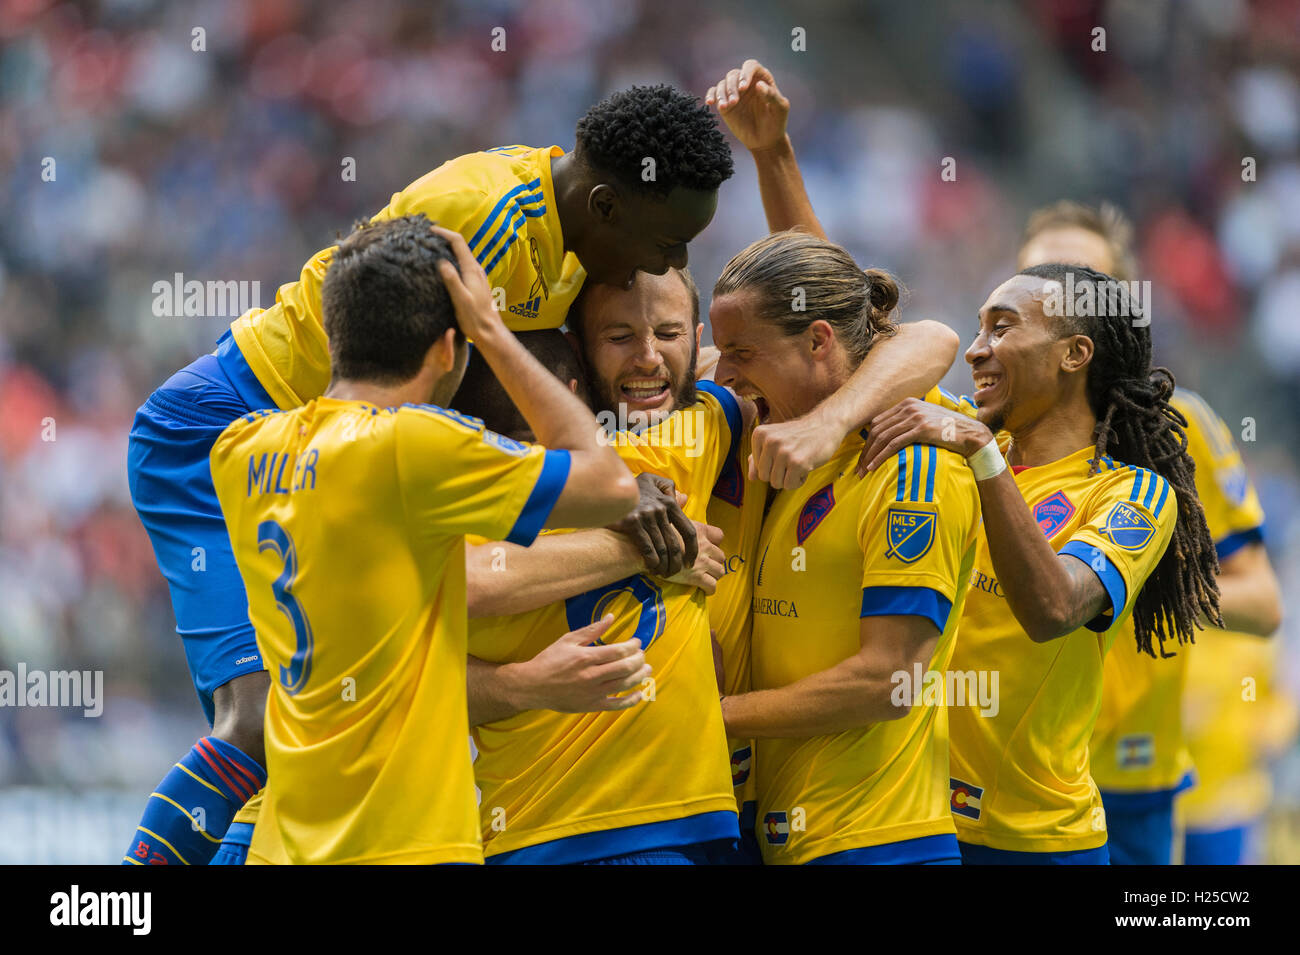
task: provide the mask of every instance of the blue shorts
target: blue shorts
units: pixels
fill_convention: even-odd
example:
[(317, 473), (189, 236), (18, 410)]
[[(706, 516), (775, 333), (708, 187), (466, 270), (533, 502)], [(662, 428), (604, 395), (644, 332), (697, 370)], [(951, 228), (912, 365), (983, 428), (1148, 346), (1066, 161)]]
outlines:
[(1110, 865), (1110, 860), (1107, 845), (1092, 849), (1057, 852), (1029, 852), (1002, 850), (984, 846), (965, 843), (959, 843), (963, 865)]
[(171, 377), (138, 409), (128, 441), (128, 480), (133, 503), (150, 539), (161, 571), (168, 584), (174, 613), (194, 683), (209, 724), (214, 720), (212, 692), (240, 675), (264, 669), (248, 614), (246, 597), (211, 478), (209, 456), (213, 444), (231, 421), (254, 408), (276, 407), (241, 357), (228, 331), (219, 342), (218, 355), (205, 355)]
[(720, 840), (692, 844), (683, 846), (640, 851), (579, 863), (583, 865), (715, 865), (720, 864), (735, 851), (735, 840)]
[(1111, 865), (1171, 865), (1173, 857), (1174, 823), (1174, 803), (1178, 793), (1192, 785), (1190, 775), (1184, 785), (1171, 789), (1153, 792), (1133, 793), (1100, 792), (1104, 807)]
[(221, 865), (240, 866), (245, 865), (254, 828), (254, 824), (248, 823), (231, 823), (218, 850), (208, 864), (213, 865)]
[(810, 860), (806, 865), (961, 865), (962, 857), (954, 834), (941, 834), (868, 847), (845, 850)]
[(1184, 865), (1243, 865), (1256, 863), (1255, 838), (1258, 827), (1258, 822), (1251, 822), (1240, 826), (1214, 830), (1187, 829), (1185, 833), (1184, 850)]

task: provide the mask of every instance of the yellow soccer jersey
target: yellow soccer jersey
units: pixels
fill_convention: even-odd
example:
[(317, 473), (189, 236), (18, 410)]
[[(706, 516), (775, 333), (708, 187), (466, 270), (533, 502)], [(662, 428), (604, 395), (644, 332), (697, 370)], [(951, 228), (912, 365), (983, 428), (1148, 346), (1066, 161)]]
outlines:
[[(509, 146), (461, 156), (438, 167), (396, 194), (373, 219), (380, 220), (420, 213), (442, 226), (461, 233), (493, 285), (505, 291), (504, 322), (514, 331), (560, 327), (586, 276), (575, 255), (565, 252), (551, 175), (551, 160), (564, 154), (560, 147)], [(230, 326), (236, 347), (217, 352), (232, 382), (251, 407), (260, 407), (260, 389), (280, 408), (291, 408), (323, 393), (330, 379), (329, 355), (321, 315), (321, 289), (335, 246), (319, 251), (302, 269), (299, 280), (281, 286), (271, 308), (250, 310)]]
[[(1196, 769), (1197, 785), (1181, 801), (1189, 828), (1219, 828), (1245, 823), (1265, 812), (1271, 799), (1271, 778), (1263, 760), (1279, 739), (1285, 737), (1294, 721), (1294, 710), (1274, 689), (1275, 646), (1267, 638), (1210, 629), (1198, 633), (1196, 645), (1188, 654), (1185, 710), (1188, 741)], [(1264, 513), (1229, 428), (1198, 394), (1179, 388), (1172, 403), (1188, 420), (1189, 452), (1196, 463), (1196, 486), (1221, 561), (1248, 544), (1262, 542)]]
[[(1113, 804), (1128, 794), (1185, 790), (1192, 785), (1192, 757), (1184, 737), (1182, 717), (1184, 688), (1190, 659), (1201, 652), (1200, 644), (1219, 641), (1221, 631), (1202, 631), (1195, 647), (1180, 647), (1174, 639), (1157, 648), (1159, 661), (1137, 651), (1130, 621), (1105, 661), (1103, 703), (1092, 743), (1090, 761), (1094, 779)], [(1196, 487), (1212, 534), (1223, 557), (1249, 540), (1258, 540), (1264, 516), (1227, 427), (1198, 395), (1179, 388), (1171, 402), (1187, 419), (1188, 452), (1196, 465)]]
[(383, 410), (358, 402), (321, 397), (291, 412), (255, 412), (237, 419), (218, 439), (211, 454), (211, 470), (249, 602), (249, 615), (272, 680), (265, 725), (268, 784), (249, 855), (250, 862), (339, 863), (374, 862), (429, 863), (482, 861), (467, 738), (465, 533), (479, 533), (528, 545), (545, 521), (567, 479), (569, 455), (511, 441), (484, 430), (478, 420), (426, 404)]
[[(491, 663), (528, 660), (565, 633), (613, 613), (617, 618), (603, 639), (610, 643), (637, 636), (653, 669), (652, 696), (628, 711), (574, 714), (535, 710), (474, 728), (474, 740), (479, 753), (473, 769), (481, 793), (480, 812), (485, 855), (494, 863), (571, 863), (657, 848), (738, 837), (737, 816), (709, 637), (709, 619), (704, 592), (639, 574), (527, 614), (471, 620), (470, 653)], [(742, 419), (734, 396), (709, 382), (700, 382), (700, 402), (678, 412), (632, 444), (620, 440), (619, 452), (632, 470), (670, 477), (689, 498), (685, 511), (692, 520), (704, 520), (709, 493), (725, 461), (734, 454)]]
[[(752, 427), (744, 435), (735, 454), (725, 464), (709, 498), (706, 515), (708, 523), (722, 530), (727, 573), (718, 581), (716, 592), (707, 600), (711, 627), (722, 650), (724, 666), (724, 691), (729, 695), (747, 692), (750, 688), (750, 653), (752, 577), (765, 508), (768, 487), (766, 483), (748, 479), (747, 463), (751, 448)], [(753, 740), (730, 738), (731, 770), (742, 829), (753, 829), (755, 824), (756, 778), (753, 771), (754, 747)]]
[(960, 841), (1010, 851), (1057, 852), (1093, 849), (1106, 843), (1104, 813), (1098, 790), (1089, 773), (1089, 742), (1101, 704), (1103, 659), (1131, 614), (1136, 596), (1165, 551), (1177, 518), (1176, 498), (1167, 481), (1148, 470), (1103, 458), (1097, 474), (1089, 474), (1094, 448), (1085, 448), (1048, 465), (1016, 469), (1015, 480), (1038, 524), (1056, 551), (1083, 560), (1096, 572), (1110, 597), (1110, 610), (1064, 638), (1034, 643), (1017, 623), (997, 579), (982, 530), (952, 668), (1000, 674), (997, 715), (983, 716), (972, 708), (954, 707), (951, 713), (952, 806)]
[[(948, 797), (948, 718), (942, 695), (942, 681), (952, 655), (974, 553), (979, 506), (974, 477), (960, 456), (926, 445), (910, 446), (862, 480), (853, 471), (865, 443), (861, 433), (849, 436), (832, 459), (811, 473), (802, 488), (778, 494), (763, 525), (753, 595), (752, 674), (754, 690), (781, 687), (840, 663), (861, 650), (860, 618), (877, 615), (914, 614), (929, 618), (942, 633), (926, 669), (902, 675), (895, 692), (915, 687), (907, 717), (808, 739), (763, 739), (757, 740), (758, 840), (767, 864), (798, 864), (845, 850), (888, 845), (955, 832)], [(913, 861), (904, 855), (890, 861)]]

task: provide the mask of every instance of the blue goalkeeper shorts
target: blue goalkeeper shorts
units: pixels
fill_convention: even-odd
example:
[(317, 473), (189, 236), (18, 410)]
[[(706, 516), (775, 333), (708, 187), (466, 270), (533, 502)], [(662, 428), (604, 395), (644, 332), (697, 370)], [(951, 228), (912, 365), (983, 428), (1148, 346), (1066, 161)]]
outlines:
[(133, 503), (150, 538), (159, 567), (169, 587), (174, 614), (196, 690), (210, 725), (214, 719), (212, 692), (234, 678), (264, 669), (248, 617), (247, 600), (210, 475), (209, 456), (213, 444), (230, 422), (253, 409), (277, 407), (248, 367), (228, 331), (219, 342), (216, 354), (202, 356), (167, 380), (137, 411), (128, 444), (128, 480)]

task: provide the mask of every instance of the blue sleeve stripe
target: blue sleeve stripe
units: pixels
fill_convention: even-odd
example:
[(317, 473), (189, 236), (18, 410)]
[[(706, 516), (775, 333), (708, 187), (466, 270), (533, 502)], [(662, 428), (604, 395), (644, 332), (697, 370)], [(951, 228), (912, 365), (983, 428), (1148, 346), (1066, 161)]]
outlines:
[(731, 436), (731, 441), (727, 457), (720, 465), (735, 457), (741, 439), (743, 427), (743, 419), (739, 404), (735, 396), (726, 388), (709, 381), (700, 381), (696, 383), (697, 390), (713, 396), (719, 403), (724, 413)]
[[(1071, 556), (1086, 563), (1097, 575), (1110, 598), (1111, 606), (1110, 611), (1104, 611), (1084, 626), (1095, 632), (1103, 632), (1109, 628), (1123, 611), (1127, 597), (1127, 588), (1122, 574), (1098, 547), (1078, 540), (1071, 540), (1061, 549), (1060, 554)], [(1101, 570), (1097, 571), (1097, 563), (1101, 564)]]
[(546, 450), (542, 468), (533, 489), (506, 540), (511, 543), (529, 547), (545, 524), (566, 484), (571, 464), (570, 453), (566, 450)]
[(891, 615), (914, 615), (924, 617), (932, 622), (940, 632), (944, 632), (951, 610), (951, 601), (938, 591), (928, 587), (882, 586), (863, 588), (860, 617)]
[(1158, 517), (1163, 507), (1165, 501), (1168, 495), (1170, 485), (1167, 480), (1162, 479), (1162, 489), (1155, 506), (1154, 516)]
[(1218, 559), (1221, 563), (1250, 543), (1264, 543), (1263, 524), (1253, 528), (1227, 535), (1216, 543), (1216, 550)]
[(490, 273), (500, 259), (508, 249), (519, 238), (519, 232), (517, 231), (512, 233), (507, 240), (488, 263), (484, 265), (485, 272)]
[[(1165, 485), (1165, 480), (1161, 477), (1153, 473), (1151, 481), (1143, 501), (1144, 506), (1150, 509), (1155, 496), (1155, 492), (1158, 485)], [(1163, 501), (1163, 493), (1161, 498)]]
[(475, 234), (467, 242), (471, 251), (491, 226), (504, 207), (520, 193), (537, 188), (540, 184), (540, 176), (531, 182), (514, 187), (499, 199)]
[(934, 502), (934, 492), (937, 464), (937, 448), (932, 445), (928, 447), (928, 468), (925, 497), (926, 502)]
[(1138, 468), (1133, 468), (1134, 472), (1134, 483), (1129, 498), (1130, 501), (1137, 501), (1140, 495), (1143, 480), (1146, 472), (1142, 469)]
[(909, 450), (912, 461), (911, 479), (910, 500), (915, 501), (919, 501), (920, 489), (920, 479), (923, 466), (919, 447), (913, 445)]
[[(482, 264), (488, 260), (497, 249), (503, 236), (509, 234), (509, 239), (513, 240), (524, 225), (525, 221), (520, 211), (516, 208), (510, 210), (502, 221), (501, 225), (475, 257)], [(492, 262), (499, 258), (499, 252), (495, 253)]]
[(898, 472), (896, 500), (903, 502), (906, 488), (907, 460), (907, 453), (910, 448), (904, 448), (898, 452)]

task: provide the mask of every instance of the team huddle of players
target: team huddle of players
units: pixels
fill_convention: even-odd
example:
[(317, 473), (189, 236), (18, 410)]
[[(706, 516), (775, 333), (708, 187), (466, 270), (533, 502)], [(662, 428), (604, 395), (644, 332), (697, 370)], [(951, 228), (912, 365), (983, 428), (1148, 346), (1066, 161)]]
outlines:
[[(216, 347), (156, 390), (137, 415), (130, 442), (131, 492), (167, 580), (198, 693), (213, 726), (152, 793), (125, 863), (293, 863), (916, 864), (1171, 861), (1173, 800), (1190, 768), (1179, 719), (1187, 642), (1204, 623), (1266, 634), (1277, 622), (1257, 503), (1221, 421), (1152, 363), (1148, 324), (1126, 308), (1054, 308), (1062, 288), (1103, 290), (1123, 278), (1122, 245), (1080, 207), (1058, 206), (1032, 221), (1019, 271), (986, 299), (969, 349), (973, 397), (956, 399), (935, 387), (956, 355), (957, 335), (935, 322), (895, 323), (900, 286), (827, 240), (807, 198), (785, 127), (789, 106), (769, 72), (751, 59), (698, 100), (668, 87), (633, 88), (594, 106), (578, 124), (575, 150), (510, 146), (456, 158), (414, 182), (370, 221), (312, 259), (271, 308), (242, 315)], [(699, 294), (686, 266), (686, 245), (711, 221), (732, 157), (710, 106), (753, 155), (771, 233), (735, 255), (715, 283), (708, 317), (716, 348), (702, 351)], [(1228, 588), (1234, 553), (1254, 585)], [(189, 565), (194, 546), (208, 551), (202, 574)]]

